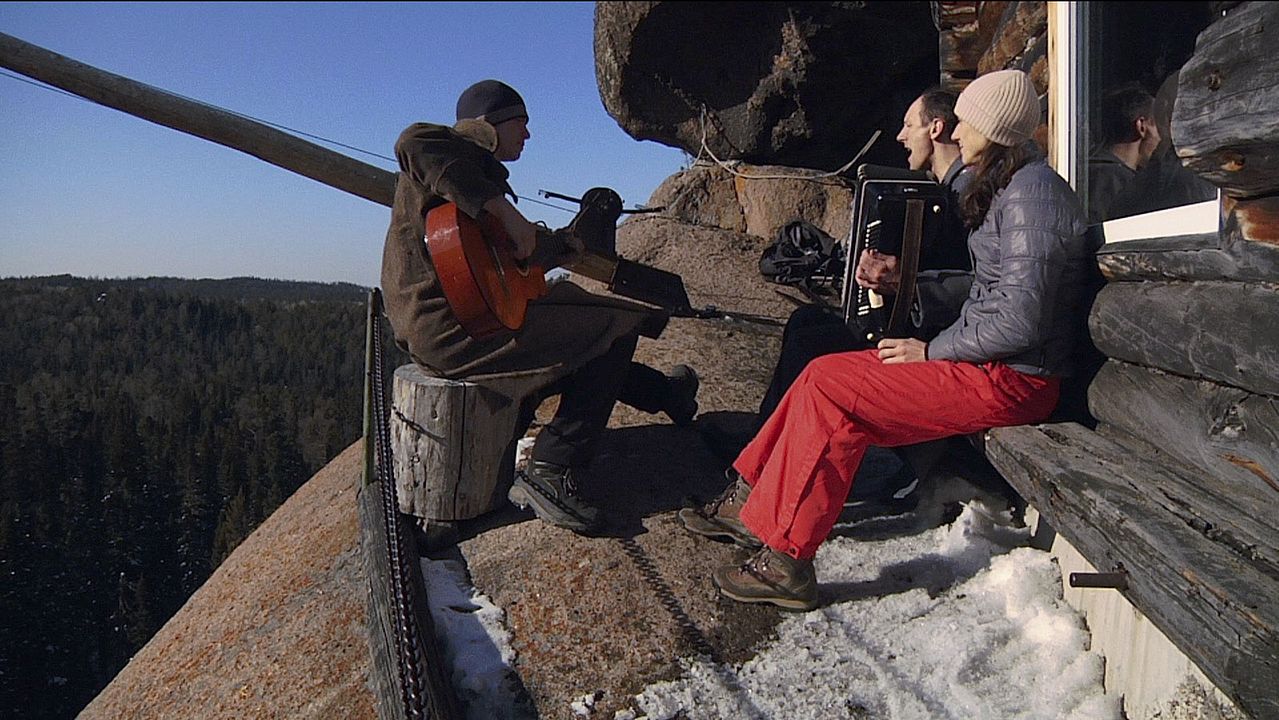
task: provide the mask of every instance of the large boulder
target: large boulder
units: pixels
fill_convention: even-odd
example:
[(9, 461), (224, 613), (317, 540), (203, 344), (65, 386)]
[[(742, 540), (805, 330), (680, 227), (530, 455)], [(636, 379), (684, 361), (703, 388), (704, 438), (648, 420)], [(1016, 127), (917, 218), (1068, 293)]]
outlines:
[(663, 207), (662, 216), (692, 225), (718, 228), (771, 240), (784, 225), (793, 220), (805, 220), (819, 227), (837, 239), (843, 240), (849, 233), (853, 190), (847, 182), (814, 170), (779, 166), (756, 166), (740, 163), (730, 170), (715, 164), (704, 165), (698, 164), (669, 176), (653, 193), (646, 204), (650, 207)]
[(737, 194), (732, 174), (717, 165), (695, 165), (668, 176), (654, 191), (646, 203), (649, 208), (663, 208), (660, 215), (693, 225), (719, 228), (739, 233), (746, 232), (746, 224), (742, 206)]
[(743, 167), (733, 179), (744, 217), (747, 233), (773, 239), (781, 228), (792, 220), (805, 220), (820, 228), (836, 239), (843, 240), (848, 236), (851, 225), (850, 211), (853, 204), (853, 188), (835, 178), (822, 176), (813, 171), (775, 166)]
[(907, 104), (924, 88), (938, 82), (938, 35), (928, 3), (882, 2), (731, 3), (614, 2), (596, 4), (594, 48), (597, 82), (604, 107), (630, 136), (681, 148), (695, 156), (742, 160), (753, 164), (835, 169), (849, 162), (876, 129), (886, 131), (862, 161), (900, 165), (902, 155), (892, 142)]
[(759, 272), (758, 259), (767, 243), (763, 238), (711, 227), (689, 224), (665, 217), (640, 216), (623, 223), (617, 231), (618, 252), (628, 259), (677, 273), (681, 276), (694, 307), (714, 306), (722, 310), (764, 316), (780, 321), (785, 319), (797, 304), (777, 291), (782, 287), (766, 282)]

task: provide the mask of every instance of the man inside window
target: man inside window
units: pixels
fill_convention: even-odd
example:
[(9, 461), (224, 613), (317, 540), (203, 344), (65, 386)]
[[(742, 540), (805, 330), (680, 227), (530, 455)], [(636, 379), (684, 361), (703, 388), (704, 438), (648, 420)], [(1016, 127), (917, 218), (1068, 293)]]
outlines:
[(1123, 212), (1120, 208), (1133, 205), (1134, 180), (1138, 171), (1148, 163), (1160, 143), (1161, 135), (1154, 117), (1154, 97), (1137, 83), (1130, 83), (1104, 93), (1100, 105), (1099, 142), (1089, 158), (1088, 169), (1088, 222), (1097, 223), (1120, 216)]

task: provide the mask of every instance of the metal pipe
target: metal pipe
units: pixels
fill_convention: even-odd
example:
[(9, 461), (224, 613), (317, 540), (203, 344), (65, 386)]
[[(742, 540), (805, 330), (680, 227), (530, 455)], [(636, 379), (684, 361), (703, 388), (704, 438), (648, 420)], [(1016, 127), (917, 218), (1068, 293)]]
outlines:
[(1072, 588), (1101, 588), (1127, 590), (1127, 572), (1121, 568), (1114, 572), (1104, 572), (1086, 573), (1078, 572), (1070, 573), (1068, 578), (1069, 584)]

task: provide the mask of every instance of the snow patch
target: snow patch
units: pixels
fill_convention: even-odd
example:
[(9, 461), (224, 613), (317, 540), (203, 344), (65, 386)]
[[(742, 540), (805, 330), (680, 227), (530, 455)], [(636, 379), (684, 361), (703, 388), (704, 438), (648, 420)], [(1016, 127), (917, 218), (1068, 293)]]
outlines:
[(1021, 546), (1029, 532), (1014, 525), (1008, 512), (971, 501), (953, 524), (915, 535), (871, 542), (835, 537), (823, 545), (816, 560), (823, 607), (784, 619), (777, 629), (777, 638), (741, 665), (718, 665), (701, 658), (684, 658), (679, 680), (651, 685), (635, 697), (625, 717), (634, 720), (770, 718), (891, 718), (895, 720), (977, 719), (1002, 720), (1120, 720), (1119, 699), (1104, 696), (1102, 658), (1088, 652), (1088, 635), (1080, 616), (1061, 600), (1060, 572), (1047, 553)]
[(429, 607), (447, 666), (453, 668), (452, 683), (469, 720), (524, 720), (537, 717), (521, 694), (522, 682), (512, 667), (516, 656), (505, 622), (505, 612), (473, 587), (461, 563), (452, 559), (438, 560), (422, 559), (422, 570)]

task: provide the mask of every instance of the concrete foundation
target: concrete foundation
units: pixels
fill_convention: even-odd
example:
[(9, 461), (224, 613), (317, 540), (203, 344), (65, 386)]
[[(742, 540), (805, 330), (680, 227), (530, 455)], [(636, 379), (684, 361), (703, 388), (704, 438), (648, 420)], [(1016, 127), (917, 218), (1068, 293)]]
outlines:
[(1034, 531), (1032, 544), (1051, 553), (1061, 568), (1064, 599), (1084, 616), (1092, 637), (1092, 650), (1105, 658), (1105, 689), (1107, 694), (1120, 695), (1127, 720), (1247, 720), (1247, 716), (1237, 709), (1170, 640), (1117, 590), (1096, 588), (1071, 588), (1067, 579), (1074, 572), (1109, 572), (1112, 568), (1094, 568), (1068, 541), (1042, 522), (1034, 508), (1027, 508), (1026, 521)]

